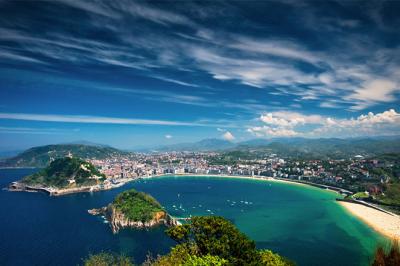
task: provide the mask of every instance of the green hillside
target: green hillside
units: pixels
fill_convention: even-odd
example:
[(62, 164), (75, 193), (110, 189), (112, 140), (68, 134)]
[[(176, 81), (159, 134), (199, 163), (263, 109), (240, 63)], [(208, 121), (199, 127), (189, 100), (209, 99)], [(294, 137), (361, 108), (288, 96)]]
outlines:
[(2, 164), (3, 166), (12, 167), (46, 167), (52, 159), (67, 157), (69, 153), (70, 154), (75, 157), (86, 159), (93, 159), (91, 158), (101, 159), (108, 158), (113, 156), (126, 155), (127, 153), (114, 148), (109, 147), (97, 146), (93, 146), (78, 144), (62, 144), (58, 145), (51, 145), (36, 147), (27, 150), (14, 157), (5, 160)]
[(34, 186), (36, 185), (48, 187), (64, 188), (86, 186), (95, 185), (105, 180), (105, 176), (102, 174), (90, 163), (78, 158), (71, 158), (67, 157), (57, 159), (51, 162), (49, 166), (34, 174), (29, 176), (24, 177), (22, 180), (23, 183)]

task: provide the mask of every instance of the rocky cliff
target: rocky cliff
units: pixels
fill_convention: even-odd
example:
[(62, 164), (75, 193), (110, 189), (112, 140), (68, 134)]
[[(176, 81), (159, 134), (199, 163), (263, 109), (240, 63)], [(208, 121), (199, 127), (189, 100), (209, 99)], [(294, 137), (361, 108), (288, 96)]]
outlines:
[(111, 204), (107, 205), (109, 206), (98, 209), (94, 209), (87, 211), (93, 215), (104, 215), (109, 223), (113, 233), (118, 233), (120, 229), (129, 228), (140, 228), (144, 229), (153, 227), (161, 225), (164, 225), (169, 227), (178, 225), (178, 222), (167, 213), (164, 211), (160, 211), (153, 213), (153, 218), (147, 221), (136, 221), (128, 219), (121, 211), (117, 209)]

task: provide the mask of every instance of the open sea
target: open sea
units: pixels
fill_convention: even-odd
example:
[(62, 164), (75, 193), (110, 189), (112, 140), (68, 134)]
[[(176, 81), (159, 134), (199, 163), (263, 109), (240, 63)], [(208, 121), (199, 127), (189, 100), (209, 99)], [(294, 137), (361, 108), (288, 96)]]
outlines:
[[(54, 197), (41, 193), (13, 192), (0, 189), (0, 265), (78, 265), (88, 254), (103, 251), (122, 253), (134, 258), (136, 263), (142, 263), (148, 254), (166, 254), (175, 243), (164, 234), (165, 227), (148, 230), (140, 230), (126, 229), (115, 235), (102, 218), (89, 215), (86, 210), (107, 205), (121, 191), (132, 188), (151, 194), (162, 204), (171, 215), (181, 217), (192, 215), (220, 215), (230, 220), (243, 232), (256, 241), (258, 248), (270, 249), (283, 255), (294, 261), (299, 265), (368, 265), (372, 257), (375, 247), (379, 244), (385, 245), (387, 240), (350, 214), (334, 201), (338, 194), (313, 187), (274, 182), (216, 177), (169, 176), (135, 181), (117, 189), (92, 193), (84, 193)], [(36, 171), (35, 169), (0, 169), (0, 188), (6, 188), (8, 184)]]

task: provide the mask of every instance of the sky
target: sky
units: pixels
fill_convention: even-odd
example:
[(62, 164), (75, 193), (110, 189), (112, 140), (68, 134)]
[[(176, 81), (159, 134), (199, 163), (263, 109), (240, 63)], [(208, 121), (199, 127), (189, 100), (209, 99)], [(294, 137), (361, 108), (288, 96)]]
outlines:
[(398, 135), (400, 131), (400, 1), (137, 1), (123, 0), (113, 1), (67, 0), (37, 1), (0, 1), (0, 150), (12, 150), (53, 143), (65, 143), (83, 140), (106, 144), (125, 149), (196, 141), (207, 138), (218, 138), (236, 142), (257, 138), (299, 137), (312, 138), (341, 138)]

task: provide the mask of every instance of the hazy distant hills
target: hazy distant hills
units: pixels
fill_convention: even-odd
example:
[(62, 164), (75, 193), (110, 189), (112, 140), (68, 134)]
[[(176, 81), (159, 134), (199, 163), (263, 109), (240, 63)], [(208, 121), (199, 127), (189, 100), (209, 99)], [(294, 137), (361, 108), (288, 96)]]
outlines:
[(205, 139), (200, 141), (192, 143), (185, 143), (175, 144), (154, 148), (153, 151), (165, 152), (170, 151), (197, 151), (195, 152), (204, 151), (214, 151), (225, 150), (227, 149), (236, 147), (236, 144), (225, 140), (219, 139)]
[(274, 140), (270, 142), (266, 142), (262, 145), (261, 143), (239, 143), (235, 150), (244, 150), (269, 151), (285, 157), (300, 157), (322, 159), (326, 158), (339, 159), (352, 157), (356, 155), (361, 155), (365, 157), (388, 153), (400, 153), (400, 138), (382, 138), (372, 139), (368, 138), (364, 139), (338, 139), (333, 138), (329, 139), (293, 139), (285, 141), (286, 140)]
[(229, 152), (234, 151), (255, 151), (268, 153), (275, 153), (281, 156), (288, 157), (326, 158), (348, 158), (356, 155), (371, 156), (387, 153), (400, 153), (400, 137), (378, 137), (376, 138), (358, 138), (348, 139), (330, 138), (316, 139), (294, 138), (257, 139), (236, 143), (218, 139), (207, 139), (193, 143), (186, 143), (164, 146), (153, 150), (166, 152), (167, 151), (225, 151)]
[(44, 167), (48, 165), (51, 159), (53, 159), (67, 156), (70, 153), (75, 157), (86, 159), (96, 158), (101, 159), (107, 158), (116, 155), (123, 155), (128, 153), (111, 147), (104, 146), (100, 146), (77, 144), (58, 144), (56, 145), (51, 145), (36, 147), (27, 150), (21, 153), (14, 157), (5, 160), (0, 164), (4, 167)]

